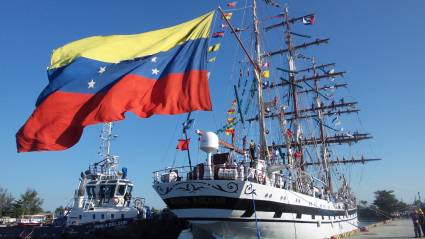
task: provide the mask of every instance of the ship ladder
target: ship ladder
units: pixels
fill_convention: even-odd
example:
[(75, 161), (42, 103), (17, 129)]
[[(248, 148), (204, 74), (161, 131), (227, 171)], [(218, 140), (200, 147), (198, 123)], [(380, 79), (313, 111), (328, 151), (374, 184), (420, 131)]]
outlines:
[(92, 196), (91, 199), (90, 197), (87, 203), (85, 203), (84, 208), (85, 212), (86, 211), (90, 210), (92, 204), (93, 205), (94, 205), (94, 201)]

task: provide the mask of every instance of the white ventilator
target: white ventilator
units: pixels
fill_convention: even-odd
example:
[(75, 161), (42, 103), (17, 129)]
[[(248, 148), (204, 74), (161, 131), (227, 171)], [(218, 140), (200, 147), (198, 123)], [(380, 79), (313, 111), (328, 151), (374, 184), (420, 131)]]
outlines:
[(207, 153), (207, 162), (205, 166), (205, 171), (204, 178), (207, 179), (213, 179), (212, 160), (212, 153), (217, 152), (219, 148), (219, 139), (217, 135), (213, 132), (207, 132), (201, 136), (200, 143), (200, 149), (205, 152)]

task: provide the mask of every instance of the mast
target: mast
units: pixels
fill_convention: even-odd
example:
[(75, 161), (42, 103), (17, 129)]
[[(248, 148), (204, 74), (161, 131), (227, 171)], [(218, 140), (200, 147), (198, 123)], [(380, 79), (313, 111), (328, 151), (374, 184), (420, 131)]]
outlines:
[[(285, 6), (285, 14), (284, 12), (285, 20), (284, 24), (285, 28), (284, 33), (285, 42), (287, 45), (288, 49), (287, 53), (289, 72), (290, 91), (291, 95), (292, 95), (293, 105), (294, 118), (292, 122), (293, 122), (295, 130), (296, 139), (297, 147), (296, 147), (299, 152), (302, 152), (301, 139), (301, 130), (298, 118), (299, 118), (298, 105), (298, 94), (296, 84), (296, 68), (294, 59), (295, 55), (295, 51), (292, 44), (291, 28), (289, 18), (288, 8)], [(303, 158), (301, 155), (301, 162), (300, 160), (301, 170), (304, 170), (303, 162)], [(290, 149), (288, 147), (288, 157), (291, 157)]]
[[(185, 137), (186, 143), (188, 140), (187, 129), (187, 125), (184, 124), (187, 124), (189, 122), (191, 114), (191, 112), (189, 112), (186, 119), (185, 123), (183, 123), (183, 132)], [(192, 172), (192, 166), (190, 154), (190, 147), (188, 147), (187, 150), (188, 161), (189, 161), (190, 172)]]
[[(257, 63), (261, 63), (262, 59), (286, 54), (288, 69), (275, 68), (288, 74), (288, 79), (281, 77), (281, 82), (271, 84), (266, 86), (269, 89), (280, 87), (285, 88), (284, 97), (288, 100), (287, 107), (290, 109), (286, 111), (286, 106), (282, 106), (266, 114), (259, 103), (260, 114), (244, 120), (249, 123), (259, 121), (261, 137), (265, 140), (264, 127), (264, 120), (277, 118), (284, 140), (281, 144), (275, 144), (268, 146), (269, 150), (273, 148), (287, 148), (287, 167), (292, 188), (296, 191), (306, 192), (310, 190), (315, 180), (309, 174), (313, 170), (307, 170), (308, 166), (319, 166), (323, 180), (318, 180), (324, 185), (327, 192), (331, 193), (333, 189), (331, 170), (334, 164), (364, 163), (370, 161), (375, 161), (380, 159), (357, 159), (345, 160), (331, 160), (329, 145), (334, 144), (350, 144), (372, 138), (369, 134), (356, 132), (343, 132), (327, 124), (326, 118), (330, 116), (339, 116), (343, 114), (355, 113), (359, 111), (356, 106), (358, 102), (345, 102), (343, 98), (335, 100), (333, 96), (325, 95), (323, 91), (346, 87), (347, 83), (335, 83), (321, 84), (321, 80), (335, 79), (344, 75), (345, 71), (325, 70), (323, 68), (334, 67), (334, 63), (317, 65), (314, 58), (297, 55), (298, 51), (309, 47), (328, 43), (329, 38), (319, 39), (297, 45), (292, 35), (307, 38), (312, 38), (309, 36), (292, 32), (292, 24), (302, 21), (305, 25), (314, 23), (314, 14), (310, 14), (299, 17), (289, 18), (289, 9), (285, 7), (284, 12), (278, 16), (283, 16), (283, 21), (263, 28), (267, 31), (280, 27), (284, 27), (283, 38), (287, 48), (266, 52), (259, 56), (258, 25), (256, 15), (256, 5), (254, 0), (253, 8), (254, 16), (254, 30), (256, 34), (256, 43)], [(314, 132), (312, 136), (302, 135), (301, 123), (310, 118), (317, 122), (319, 132)], [(313, 65), (303, 69), (297, 70), (295, 61), (299, 56), (310, 61)], [(309, 97), (311, 92), (314, 104), (306, 108), (300, 104), (300, 97)], [(309, 151), (313, 147), (321, 151), (313, 158)], [(258, 89), (258, 102), (263, 99), (261, 85)], [(256, 74), (257, 84), (261, 84), (261, 78)], [(309, 16), (312, 22), (306, 22)], [(324, 73), (317, 73), (319, 68)], [(290, 125), (290, 130), (287, 125), (288, 121)], [(312, 72), (312, 76), (306, 76)]]
[(262, 60), (260, 44), (259, 21), (257, 15), (257, 5), (256, 0), (253, 0), (253, 23), (255, 38), (255, 49), (256, 63), (257, 67), (254, 67), (255, 75), (257, 86), (257, 97), (259, 114), (259, 118), (258, 123), (259, 123), (260, 143), (260, 152), (261, 156), (265, 159), (269, 159), (269, 151), (267, 145), (267, 140), (265, 130), (265, 119), (263, 92), (262, 86), (261, 69)]
[[(326, 139), (325, 130), (321, 108), (322, 104), (319, 89), (318, 79), (314, 81), (314, 85), (316, 92), (316, 98), (317, 116), (320, 132), (320, 142), (322, 142), (321, 147), (321, 160), (324, 168), (327, 185), (327, 189), (331, 194), (332, 192), (332, 181), (331, 174), (330, 165), (328, 165), (328, 147), (326, 143), (325, 144)], [(311, 59), (312, 63), (313, 76), (316, 76), (317, 72), (316, 71), (316, 65), (314, 57)]]

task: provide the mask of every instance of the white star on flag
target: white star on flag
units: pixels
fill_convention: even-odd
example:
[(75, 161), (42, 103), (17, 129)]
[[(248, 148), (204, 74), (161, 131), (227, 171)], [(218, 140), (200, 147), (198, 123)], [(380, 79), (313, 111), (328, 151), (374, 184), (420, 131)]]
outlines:
[(101, 66), (98, 71), (99, 74), (101, 74), (105, 72), (106, 70), (106, 66), (101, 67), (103, 66)]
[(90, 79), (92, 80), (88, 82), (88, 88), (94, 88), (96, 82), (92, 79)]
[(151, 60), (151, 62), (157, 62), (157, 57), (153, 57)]
[(152, 74), (154, 75), (158, 75), (159, 71), (157, 68), (153, 68), (155, 69), (152, 69)]

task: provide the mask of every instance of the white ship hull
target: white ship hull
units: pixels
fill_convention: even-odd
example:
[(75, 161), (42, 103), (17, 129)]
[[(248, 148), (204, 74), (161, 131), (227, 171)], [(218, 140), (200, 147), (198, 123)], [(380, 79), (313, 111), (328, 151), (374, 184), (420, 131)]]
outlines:
[(349, 208), (341, 203), (336, 203), (288, 190), (247, 181), (211, 180), (192, 180), (166, 183), (157, 183), (153, 186), (171, 210), (180, 218), (189, 220), (193, 225), (198, 226), (213, 235), (225, 238), (256, 238), (258, 230), (262, 238), (298, 238), (321, 239), (348, 233), (357, 229), (357, 213), (355, 208)]

